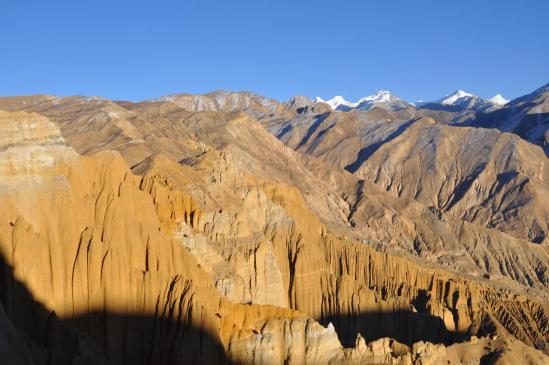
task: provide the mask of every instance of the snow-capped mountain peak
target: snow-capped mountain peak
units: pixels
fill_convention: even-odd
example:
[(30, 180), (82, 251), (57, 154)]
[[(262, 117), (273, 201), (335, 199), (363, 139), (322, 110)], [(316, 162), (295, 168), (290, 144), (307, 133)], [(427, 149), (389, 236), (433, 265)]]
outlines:
[(328, 104), (331, 108), (335, 110), (341, 107), (343, 107), (352, 108), (356, 106), (356, 104), (348, 101), (346, 100), (341, 96), (335, 96), (329, 100), (325, 100), (319, 97), (316, 97), (315, 101), (318, 102), (322, 102)]
[(447, 105), (453, 105), (459, 100), (465, 98), (470, 98), (474, 97), (474, 95), (470, 93), (466, 92), (462, 90), (458, 90), (453, 93), (449, 95), (446, 96), (439, 101), (440, 104)]
[(391, 99), (392, 95), (389, 91), (385, 90), (380, 90), (376, 93), (361, 99), (356, 103), (357, 105), (362, 103), (365, 102), (370, 102), (379, 103), (388, 101)]
[(341, 96), (335, 96), (329, 100), (325, 100), (317, 96), (315, 100), (317, 102), (322, 102), (327, 104), (333, 109), (338, 109), (338, 107), (355, 108), (360, 105), (366, 103), (370, 104), (374, 104), (386, 102), (391, 100), (392, 95), (389, 91), (385, 90), (381, 90), (367, 97), (362, 98), (356, 102), (351, 102), (345, 99)]
[(478, 112), (485, 112), (497, 109), (509, 102), (499, 94), (490, 100), (461, 90), (458, 90), (453, 93), (442, 98), (434, 102), (436, 104), (441, 104), (453, 109), (474, 110)]
[(490, 99), (488, 100), (491, 102), (496, 105), (501, 106), (502, 106), (508, 103), (509, 101), (509, 100), (505, 98), (500, 94), (498, 94), (496, 95)]
[(368, 110), (374, 107), (380, 107), (391, 111), (395, 111), (403, 109), (412, 106), (410, 103), (395, 96), (386, 90), (381, 90), (376, 93), (365, 98), (360, 99), (357, 103), (356, 109), (364, 110)]
[(411, 105), (407, 102), (396, 97), (386, 90), (381, 90), (369, 96), (362, 98), (356, 102), (350, 102), (340, 96), (336, 96), (329, 100), (325, 100), (319, 97), (314, 100), (317, 102), (322, 102), (328, 104), (333, 110), (348, 111), (352, 109), (368, 110), (375, 106), (383, 107), (390, 110), (398, 110)]

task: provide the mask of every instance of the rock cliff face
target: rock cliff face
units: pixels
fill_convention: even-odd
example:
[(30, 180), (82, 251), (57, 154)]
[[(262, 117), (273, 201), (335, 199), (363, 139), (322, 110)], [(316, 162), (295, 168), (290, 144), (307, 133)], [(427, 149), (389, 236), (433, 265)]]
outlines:
[[(415, 213), (437, 214), (425, 211), (420, 203), (407, 201), (359, 182), (350, 174), (335, 170), (287, 148), (246, 115), (217, 113), (190, 113), (168, 105), (121, 105), (113, 103), (108, 108), (125, 108), (123, 127), (115, 139), (101, 140), (104, 129), (114, 128), (112, 119), (103, 119), (106, 101), (93, 99), (79, 110), (47, 104), (52, 101), (39, 104), (44, 116), (19, 112), (0, 114), (0, 129), (6, 129), (0, 147), (0, 166), (16, 166), (1, 170), (0, 191), (0, 243), (1, 263), (0, 330), (4, 335), (0, 353), (8, 363), (118, 363), (122, 364), (245, 363), (271, 364), (334, 363), (455, 364), (488, 360), (509, 361), (518, 358), (533, 364), (548, 362), (542, 351), (549, 339), (547, 304), (537, 295), (519, 294), (513, 285), (461, 275), (410, 257), (381, 252), (362, 240), (364, 232), (379, 238), (390, 222), (402, 225), (389, 231), (404, 237), (446, 230), (465, 240), (509, 247), (481, 226), (470, 227), (449, 216), (449, 220), (420, 221)], [(104, 127), (93, 131), (105, 150), (82, 157), (65, 145), (56, 124), (79, 152), (96, 152), (83, 147), (77, 134), (70, 134), (71, 127), (86, 131), (85, 121), (101, 120)], [(537, 265), (535, 288), (546, 288), (546, 251), (532, 251), (527, 260), (519, 261), (526, 271)], [(38, 147), (49, 159), (19, 158), (20, 151)], [(139, 143), (118, 143), (131, 134), (140, 138)], [(437, 242), (425, 235), (424, 245)]]
[(0, 138), (0, 181), (4, 185), (25, 184), (32, 181), (53, 179), (61, 173), (62, 163), (77, 156), (70, 148), (65, 147), (63, 138), (60, 133), (59, 128), (54, 124), (49, 122), (47, 118), (36, 115), (29, 115), (25, 113), (9, 113), (0, 111), (0, 125), (2, 129), (2, 134)]
[[(289, 120), (279, 119), (261, 120), (267, 129), (287, 145), (299, 151), (351, 172), (358, 182), (351, 188), (340, 180), (334, 184), (339, 187), (348, 186), (341, 195), (349, 204), (348, 221), (366, 242), (378, 248), (394, 251), (404, 251), (460, 271), (508, 283), (513, 280), (521, 285), (547, 290), (547, 234), (548, 214), (545, 201), (547, 183), (546, 158), (542, 150), (515, 135), (497, 130), (454, 126), (424, 116), (424, 112), (418, 111), (416, 115), (392, 113), (374, 109), (367, 112), (330, 112), (307, 109)], [(384, 195), (384, 190), (399, 198), (394, 200)]]

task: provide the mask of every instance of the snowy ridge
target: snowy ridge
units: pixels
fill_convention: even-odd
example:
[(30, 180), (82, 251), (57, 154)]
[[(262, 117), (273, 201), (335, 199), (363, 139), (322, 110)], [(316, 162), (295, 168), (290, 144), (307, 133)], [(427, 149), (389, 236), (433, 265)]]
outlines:
[(389, 91), (385, 90), (381, 90), (376, 93), (367, 97), (361, 99), (355, 104), (358, 105), (364, 102), (368, 102), (379, 103), (386, 102), (391, 100), (392, 95)]
[(316, 97), (315, 100), (317, 102), (322, 102), (328, 104), (331, 108), (335, 110), (342, 106), (345, 107), (352, 108), (356, 107), (357, 103), (353, 103), (346, 100), (341, 96), (335, 96), (329, 100), (325, 100), (319, 97)]
[(453, 93), (449, 95), (446, 96), (438, 101), (438, 103), (445, 105), (454, 105), (461, 99), (474, 97), (474, 95), (466, 92), (462, 90), (458, 90)]
[(482, 97), (460, 90), (458, 90), (453, 93), (442, 98), (434, 102), (435, 103), (447, 106), (473, 110), (481, 112), (485, 112), (492, 111), (501, 107), (508, 103), (509, 101), (499, 94), (490, 99), (486, 99)]
[(353, 109), (368, 110), (375, 106), (380, 106), (390, 110), (398, 110), (411, 105), (411, 104), (393, 95), (388, 90), (380, 90), (374, 94), (360, 99), (356, 102), (351, 102), (345, 99), (341, 96), (336, 96), (328, 100), (325, 100), (319, 97), (315, 97), (315, 102), (322, 102), (328, 104), (332, 109), (336, 110), (347, 111)]
[(493, 97), (489, 99), (488, 100), (494, 104), (498, 105), (499, 106), (503, 106), (509, 102), (509, 100), (504, 97), (500, 94), (498, 94)]

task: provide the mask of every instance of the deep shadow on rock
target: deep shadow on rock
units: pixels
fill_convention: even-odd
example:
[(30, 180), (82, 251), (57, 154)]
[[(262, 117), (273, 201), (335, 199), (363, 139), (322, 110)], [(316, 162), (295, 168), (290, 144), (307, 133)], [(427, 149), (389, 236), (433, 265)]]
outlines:
[(0, 304), (5, 313), (0, 313), (0, 363), (7, 364), (111, 364), (232, 364), (225, 355), (222, 344), (204, 330), (159, 317), (101, 312), (94, 312), (69, 319), (61, 319), (35, 300), (31, 292), (19, 281), (14, 277), (12, 268), (0, 257)]
[(368, 343), (386, 337), (394, 339), (399, 342), (410, 346), (419, 341), (432, 342), (430, 343), (449, 345), (454, 343), (468, 341), (471, 334), (449, 331), (445, 326), (441, 318), (427, 314), (401, 310), (400, 311), (384, 312), (364, 312), (357, 315), (350, 315), (334, 316), (323, 318), (320, 322), (324, 325), (333, 324), (344, 347), (350, 347), (354, 346), (356, 337), (359, 333)]

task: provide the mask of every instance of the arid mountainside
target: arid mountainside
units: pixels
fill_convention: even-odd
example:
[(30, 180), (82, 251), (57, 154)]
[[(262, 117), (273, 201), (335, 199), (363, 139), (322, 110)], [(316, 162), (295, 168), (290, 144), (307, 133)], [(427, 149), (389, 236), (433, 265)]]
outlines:
[[(366, 113), (317, 112), (310, 110), (289, 121), (268, 125), (269, 130), (292, 148), (348, 170), (361, 179), (365, 178), (398, 195), (416, 200), (438, 211), (445, 212), (457, 218), (512, 234), (516, 237), (539, 243), (544, 241), (548, 231), (548, 211), (543, 199), (536, 198), (547, 196), (548, 178), (543, 151), (512, 134), (502, 133), (496, 129), (450, 127), (431, 118), (415, 115), (399, 115), (382, 110), (372, 110)], [(505, 215), (521, 218), (518, 222)]]
[(233, 112), (246, 111), (258, 118), (287, 112), (283, 106), (275, 100), (271, 99), (247, 92), (232, 92), (224, 90), (218, 90), (210, 93), (201, 95), (185, 94), (174, 94), (156, 99), (148, 100), (149, 103), (173, 104), (181, 109), (193, 112), (212, 111)]
[[(549, 257), (545, 237), (537, 245), (528, 234), (546, 229), (544, 167), (528, 165), (540, 149), (512, 135), (483, 131), (495, 143), (494, 152), (483, 154), (487, 172), (479, 183), (481, 196), (461, 197), (449, 207), (447, 191), (427, 201), (427, 188), (436, 191), (437, 163), (448, 167), (454, 161), (452, 137), (467, 141), (471, 128), (445, 126), (427, 118), (416, 118), (414, 110), (333, 112), (320, 105), (301, 106), (301, 113), (287, 106), (222, 94), (225, 102), (209, 96), (198, 104), (187, 95), (182, 103), (166, 98), (138, 103), (79, 97), (58, 98), (48, 97), (0, 99), (0, 109), (25, 112), (0, 112), (0, 201), (0, 248), (2, 255), (0, 330), (3, 334), (0, 354), (13, 363), (115, 363), (126, 364), (240, 363), (295, 364), (337, 363), (454, 364), (477, 363), (549, 363), (546, 352), (549, 336), (547, 294)], [(380, 146), (354, 169), (344, 169), (360, 158), (361, 136), (339, 154), (314, 153), (314, 141), (342, 130), (352, 133), (352, 123), (370, 125), (371, 132), (362, 131), (365, 139)], [(408, 132), (416, 133), (409, 143), (421, 150), (422, 132), (439, 138), (431, 163), (423, 164), (424, 154), (403, 149), (386, 152), (393, 159), (375, 157)], [(424, 171), (425, 198), (403, 190), (411, 181), (391, 174), (407, 152), (413, 161), (407, 166)], [(512, 168), (520, 170), (491, 195), (481, 188)], [(396, 187), (371, 177), (374, 160)], [(309, 115), (327, 115), (316, 123)], [(454, 191), (460, 182), (448, 181)], [(500, 152), (508, 153), (506, 164)]]
[(353, 165), (355, 175), (373, 182), (398, 196), (409, 197), (452, 217), (496, 229), (533, 242), (547, 245), (546, 236), (549, 229), (549, 208), (543, 203), (549, 196), (549, 171), (542, 150), (511, 134), (502, 134), (495, 130), (455, 127), (437, 124), (429, 119), (418, 119), (405, 132), (384, 144), (361, 163)]
[(549, 155), (549, 84), (547, 84), (529, 94), (511, 101), (505, 107), (489, 113), (482, 114), (466, 123), (468, 125), (487, 128), (495, 128), (501, 131), (514, 133), (526, 140), (538, 145), (542, 147), (547, 155)]
[[(415, 123), (411, 109), (392, 112), (378, 108), (363, 112), (332, 112), (322, 103), (316, 104), (287, 123), (280, 123), (291, 110), (264, 117), (261, 121), (272, 134), (303, 155), (284, 146), (269, 134), (253, 119), (244, 104), (244, 114), (209, 111), (196, 113), (172, 101), (149, 101), (135, 104), (115, 102), (99, 98), (70, 97), (43, 101), (26, 108), (48, 116), (59, 125), (68, 143), (81, 153), (112, 149), (119, 150), (131, 166), (142, 164), (158, 154), (185, 165), (198, 165), (210, 174), (228, 163), (217, 164), (212, 148), (222, 152), (238, 179), (244, 170), (256, 179), (273, 180), (297, 187), (303, 193), (306, 202), (331, 230), (371, 244), (375, 247), (413, 255), (477, 277), (485, 276), (516, 288), (535, 288), (543, 296), (549, 283), (547, 271), (549, 256), (547, 248), (521, 241), (521, 233), (532, 232), (543, 237), (546, 218), (546, 207), (527, 193), (518, 192), (504, 203), (519, 206), (512, 211), (537, 213), (517, 223), (522, 226), (509, 227), (510, 218), (500, 219), (504, 209), (499, 209), (497, 199), (490, 196), (496, 206), (489, 209), (475, 198), (455, 214), (449, 214), (442, 202), (422, 201), (421, 197), (436, 199), (453, 199), (458, 182), (452, 182), (439, 194), (442, 173), (432, 174), (425, 165), (425, 184), (418, 184), (419, 174), (410, 174), (410, 188), (425, 185), (424, 196), (416, 196), (415, 191), (400, 195), (400, 200), (383, 191), (388, 187), (377, 181), (373, 184), (360, 181), (360, 174), (351, 175), (342, 167), (359, 165), (355, 159), (365, 158), (365, 152), (386, 145)], [(227, 198), (230, 194), (207, 185), (197, 199), (204, 202), (212, 194)], [(417, 125), (427, 124), (426, 130), (452, 128), (424, 118)], [(500, 194), (500, 199), (509, 190), (517, 190), (513, 179)], [(538, 207), (536, 212), (519, 199), (525, 197)], [(228, 201), (214, 202), (215, 207), (227, 209)], [(491, 228), (497, 228), (506, 233), (514, 233), (517, 238), (502, 234)], [(480, 159), (469, 162), (480, 165), (484, 162)], [(475, 209), (482, 213), (472, 220)], [(427, 158), (441, 156), (427, 152)], [(287, 133), (275, 130), (281, 125)], [(315, 120), (311, 125), (311, 115), (316, 115)], [(210, 184), (215, 177), (206, 179)], [(471, 141), (472, 149), (478, 145)], [(4, 99), (5, 106), (11, 99)], [(409, 186), (408, 180), (401, 185)]]

